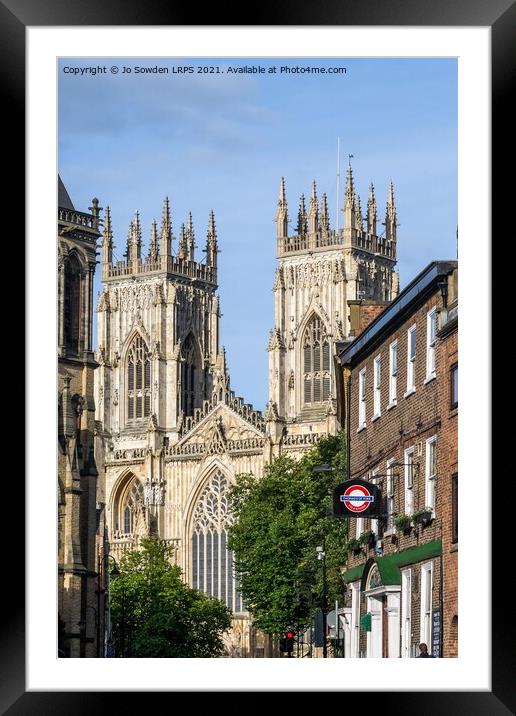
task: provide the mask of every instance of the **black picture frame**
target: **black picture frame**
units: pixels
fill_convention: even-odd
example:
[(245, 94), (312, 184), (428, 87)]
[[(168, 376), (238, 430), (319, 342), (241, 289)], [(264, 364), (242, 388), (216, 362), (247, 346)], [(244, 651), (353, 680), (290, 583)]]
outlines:
[[(515, 167), (509, 156), (514, 152), (514, 117), (507, 111), (511, 79), (516, 76), (515, 51), (516, 6), (512, 0), (477, 0), (473, 2), (441, 0), (403, 0), (380, 3), (375, 0), (328, 0), (324, 3), (296, 3), (292, 0), (270, 7), (266, 2), (252, 8), (254, 25), (433, 26), (482, 26), (492, 28), (492, 173), (493, 237), (499, 235), (509, 239), (506, 228), (498, 225), (513, 202), (513, 182), (506, 181), (503, 169)], [(4, 106), (4, 149), (8, 143), (15, 149), (14, 161), (8, 165), (9, 183), (6, 207), (14, 225), (12, 235), (20, 237), (25, 211), (24, 193), (25, 137), (25, 31), (27, 26), (122, 25), (195, 25), (192, 11), (186, 5), (180, 6), (148, 0), (144, 3), (133, 0), (87, 0), (0, 0), (0, 74), (2, 78)], [(24, 553), (23, 529), (18, 521), (12, 542), (4, 554), (4, 589), (8, 599), (2, 610), (0, 659), (1, 665), (0, 710), (10, 716), (33, 714), (62, 714), (112, 711), (115, 694), (67, 692), (25, 692), (25, 653), (24, 566), (21, 557)], [(492, 589), (492, 692), (370, 692), (364, 697), (368, 681), (342, 697), (346, 703), (360, 699), (369, 712), (374, 700), (383, 710), (391, 702), (397, 714), (431, 714), (442, 713), (503, 715), (512, 712), (515, 706), (513, 643), (509, 636), (510, 616), (501, 590)], [(230, 7), (217, 5), (202, 10), (202, 25), (246, 25), (244, 17)], [(500, 575), (506, 566), (508, 540), (501, 534), (511, 520), (493, 519), (493, 545), (504, 545), (506, 549), (494, 549), (492, 557), (492, 575)], [(17, 504), (22, 505), (23, 485), (18, 471)], [(493, 280), (493, 306), (499, 299), (501, 290)], [(493, 474), (493, 484), (500, 486), (501, 479)], [(479, 280), (489, 286), (489, 278), (484, 274)], [(371, 668), (365, 668), (364, 676), (373, 676)], [(140, 697), (131, 693), (132, 703)]]

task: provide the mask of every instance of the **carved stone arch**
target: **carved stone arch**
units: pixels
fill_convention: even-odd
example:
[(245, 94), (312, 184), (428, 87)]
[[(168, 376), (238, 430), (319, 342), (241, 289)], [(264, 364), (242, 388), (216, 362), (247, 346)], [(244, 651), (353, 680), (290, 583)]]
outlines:
[(233, 472), (227, 460), (220, 456), (214, 455), (201, 467), (188, 496), (185, 505), (184, 513), (186, 516), (183, 527), (183, 542), (186, 543), (191, 531), (193, 514), (202, 493), (214, 473), (219, 471), (226, 475), (228, 481), (232, 484), (234, 479)]
[[(129, 422), (144, 420), (148, 421), (151, 412), (152, 398), (152, 362), (150, 337), (142, 325), (132, 329), (126, 338), (122, 347), (120, 365), (120, 425), (125, 425)], [(141, 361), (142, 366), (140, 375), (137, 369), (137, 363)], [(133, 355), (132, 350), (137, 350), (138, 355)], [(131, 358), (133, 359), (130, 367)]]
[(85, 269), (85, 262), (83, 254), (75, 248), (70, 249), (63, 261), (62, 276), (62, 313), (63, 339), (65, 347), (73, 354), (79, 354), (84, 342), (84, 329), (82, 325), (83, 308), (85, 300), (85, 287), (84, 283)]
[(133, 327), (129, 332), (124, 341), (120, 353), (122, 363), (125, 363), (127, 356), (127, 354), (135, 338), (139, 336), (145, 343), (150, 353), (151, 347), (151, 340), (150, 336), (148, 332), (143, 325), (139, 325)]
[[(115, 536), (120, 533), (140, 534), (145, 531), (146, 525), (146, 512), (144, 498), (144, 488), (143, 481), (130, 467), (120, 475), (115, 484), (111, 493), (109, 504), (110, 508), (110, 534)], [(129, 500), (131, 500), (131, 507), (134, 507), (134, 513), (130, 522), (130, 529), (124, 529), (127, 527), (124, 512)]]
[(331, 395), (332, 362), (331, 358), (332, 346), (330, 335), (331, 326), (328, 317), (319, 304), (312, 302), (309, 308), (306, 312), (298, 330), (296, 364), (300, 367), (295, 378), (297, 382), (297, 411), (301, 410), (303, 406), (314, 407), (320, 407), (326, 403)]
[(190, 329), (185, 335), (181, 341), (180, 348), (180, 391), (181, 409), (186, 416), (193, 415), (195, 409), (202, 407), (202, 403), (205, 398), (204, 389), (204, 381), (203, 358), (200, 342), (194, 331)]
[(193, 587), (221, 600), (234, 612), (243, 612), (244, 608), (238, 588), (232, 553), (227, 547), (229, 528), (233, 522), (229, 501), (229, 488), (233, 483), (232, 470), (221, 461), (216, 459), (209, 462), (206, 466), (188, 504), (188, 511), (185, 526), (184, 543), (187, 548), (187, 579)]

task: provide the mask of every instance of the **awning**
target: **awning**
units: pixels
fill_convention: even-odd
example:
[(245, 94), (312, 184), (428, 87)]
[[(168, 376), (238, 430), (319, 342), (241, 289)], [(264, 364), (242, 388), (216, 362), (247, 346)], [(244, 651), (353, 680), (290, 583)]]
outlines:
[(362, 582), (361, 589), (363, 590), (370, 569), (373, 564), (377, 564), (380, 575), (384, 586), (390, 586), (401, 585), (401, 575), (400, 568), (407, 565), (417, 563), (440, 556), (442, 549), (442, 540), (438, 540), (414, 547), (392, 554), (369, 559), (368, 561), (349, 570), (343, 576), (343, 580), (346, 584), (360, 579)]

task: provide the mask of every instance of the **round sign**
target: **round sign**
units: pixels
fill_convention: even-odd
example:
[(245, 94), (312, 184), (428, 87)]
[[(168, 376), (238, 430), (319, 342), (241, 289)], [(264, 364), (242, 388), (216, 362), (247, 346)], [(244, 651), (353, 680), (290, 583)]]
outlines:
[(361, 485), (350, 485), (345, 491), (341, 497), (341, 500), (349, 511), (357, 513), (365, 511), (374, 500), (374, 498), (366, 487)]

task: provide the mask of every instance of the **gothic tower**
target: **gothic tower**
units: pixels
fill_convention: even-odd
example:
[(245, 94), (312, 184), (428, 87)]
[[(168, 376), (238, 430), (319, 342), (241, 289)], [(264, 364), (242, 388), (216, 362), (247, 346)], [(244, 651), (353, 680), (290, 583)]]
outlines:
[(165, 198), (160, 226), (152, 221), (147, 253), (142, 243), (141, 219), (138, 212), (130, 223), (124, 260), (115, 260), (111, 211), (106, 207), (102, 249), (102, 273), (104, 288), (98, 303), (98, 364), (96, 387), (97, 420), (102, 433), (110, 553), (116, 561), (128, 550), (137, 548), (141, 536), (156, 535), (175, 547), (175, 557), (188, 584), (224, 601), (234, 614), (233, 627), (227, 642), (228, 653), (246, 657), (265, 648), (263, 637), (252, 630), (238, 587), (231, 553), (227, 549), (227, 531), (231, 521), (226, 494), (238, 473), (262, 474), (265, 456), (270, 453), (263, 416), (232, 391), (224, 350), (219, 347), (219, 301), (217, 290), (218, 240), (214, 212), (209, 213), (203, 261), (196, 256), (196, 234), (191, 212), (180, 227), (178, 242), (173, 235), (170, 204)]
[(393, 299), (398, 293), (398, 277), (395, 271), (396, 257), (396, 230), (397, 222), (392, 181), (389, 188), (384, 232), (377, 233), (377, 208), (373, 185), (370, 186), (365, 226), (360, 199), (355, 189), (352, 166), (348, 165), (344, 199), (344, 229), (331, 229), (326, 194), (319, 201), (315, 180), (312, 185), (308, 213), (303, 194), (300, 199), (295, 230), (290, 236), (285, 180), (281, 179), (276, 217), (278, 262), (273, 289), (275, 297), (275, 320), (268, 345), (269, 357), (269, 401), (267, 413), (268, 433), (274, 445), (274, 452), (297, 451), (315, 443), (321, 434), (334, 433), (338, 428), (335, 410), (334, 345), (350, 334), (350, 302), (369, 302), (382, 304)]

